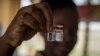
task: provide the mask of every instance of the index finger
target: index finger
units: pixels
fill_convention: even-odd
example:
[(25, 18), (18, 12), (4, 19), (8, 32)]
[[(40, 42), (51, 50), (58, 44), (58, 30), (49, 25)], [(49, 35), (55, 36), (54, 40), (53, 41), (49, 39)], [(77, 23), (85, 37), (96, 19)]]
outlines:
[(46, 19), (46, 26), (48, 31), (49, 31), (53, 24), (53, 17), (51, 9), (49, 5), (50, 4), (48, 4), (44, 2), (44, 3), (37, 4), (36, 7), (40, 8), (43, 12)]

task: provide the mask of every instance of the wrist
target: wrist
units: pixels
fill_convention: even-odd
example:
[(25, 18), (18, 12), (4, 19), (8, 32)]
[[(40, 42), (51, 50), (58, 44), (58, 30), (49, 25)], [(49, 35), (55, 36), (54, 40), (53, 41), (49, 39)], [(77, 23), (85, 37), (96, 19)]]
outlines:
[(1, 50), (0, 51), (0, 56), (12, 56), (13, 53), (16, 48), (17, 47), (12, 46), (6, 42), (5, 42), (3, 38), (1, 36), (0, 41), (0, 49), (3, 49)]
[(20, 41), (15, 40), (11, 40), (11, 38), (9, 38), (9, 37), (4, 35), (4, 36), (1, 37), (1, 40), (2, 42), (7, 44), (13, 47), (18, 47), (21, 43), (23, 41), (18, 42)]

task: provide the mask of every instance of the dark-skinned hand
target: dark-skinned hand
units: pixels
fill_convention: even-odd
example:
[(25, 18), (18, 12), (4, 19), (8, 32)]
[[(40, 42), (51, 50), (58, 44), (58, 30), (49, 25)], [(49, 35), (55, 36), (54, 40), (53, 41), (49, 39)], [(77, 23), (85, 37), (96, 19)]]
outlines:
[(19, 46), (22, 42), (22, 41), (27, 40), (31, 38), (33, 36), (38, 32), (45, 32), (49, 31), (52, 26), (52, 13), (50, 8), (48, 4), (46, 3), (41, 3), (37, 4), (24, 7), (20, 9), (11, 23), (7, 29), (5, 33), (2, 37), (2, 41), (3, 40), (10, 45), (15, 47)]

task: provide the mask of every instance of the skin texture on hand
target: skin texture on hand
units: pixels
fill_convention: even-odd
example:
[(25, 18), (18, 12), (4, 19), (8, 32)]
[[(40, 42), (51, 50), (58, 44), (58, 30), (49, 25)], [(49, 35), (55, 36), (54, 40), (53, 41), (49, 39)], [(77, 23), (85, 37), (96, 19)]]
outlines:
[(32, 5), (25, 7), (24, 7), (20, 9), (15, 17), (9, 26), (6, 32), (3, 36), (4, 40), (12, 46), (15, 46), (16, 47), (20, 45), (23, 40), (27, 40), (31, 38), (35, 34), (38, 32), (44, 32), (44, 30), (47, 30), (45, 32), (47, 32), (52, 25), (52, 14), (51, 13), (53, 12), (49, 11), (52, 9), (50, 9), (48, 4), (46, 3), (39, 3), (41, 4)]
[[(12, 56), (14, 51), (16, 48), (17, 47), (23, 42), (21, 41), (27, 40), (31, 38), (33, 36), (38, 32), (46, 32), (50, 30), (49, 26), (50, 27), (52, 27), (52, 12), (49, 10), (51, 10), (48, 4), (46, 3), (42, 3), (38, 4), (32, 5), (25, 7), (21, 8), (18, 12), (13, 20), (7, 29), (5, 33), (0, 39), (0, 56)], [(3, 49), (5, 50), (2, 50)]]

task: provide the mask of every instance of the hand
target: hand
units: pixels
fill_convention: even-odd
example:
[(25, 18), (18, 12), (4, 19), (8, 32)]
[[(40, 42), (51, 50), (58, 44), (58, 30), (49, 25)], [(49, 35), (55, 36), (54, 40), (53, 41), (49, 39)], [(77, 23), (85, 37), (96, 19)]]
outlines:
[(50, 27), (52, 27), (52, 15), (51, 10), (48, 4), (46, 3), (39, 3), (41, 4), (32, 5), (25, 7), (24, 7), (20, 9), (15, 17), (9, 26), (6, 32), (3, 36), (2, 39), (6, 42), (12, 46), (16, 47), (20, 45), (23, 40), (27, 40), (31, 38), (33, 35), (34, 37), (34, 34), (40, 31), (42, 32), (46, 32), (50, 30)]

